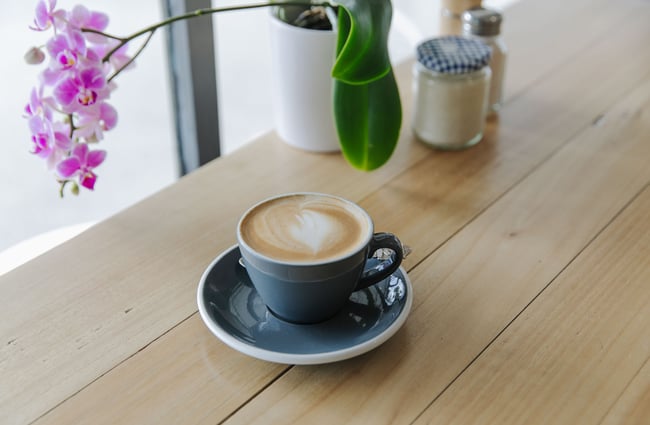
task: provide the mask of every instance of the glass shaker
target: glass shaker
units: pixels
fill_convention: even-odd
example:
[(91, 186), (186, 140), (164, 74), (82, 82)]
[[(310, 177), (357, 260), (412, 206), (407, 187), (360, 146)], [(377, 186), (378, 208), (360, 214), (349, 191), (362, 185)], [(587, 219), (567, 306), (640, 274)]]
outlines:
[(488, 63), (491, 51), (490, 47), (478, 40), (460, 36), (444, 36), (425, 41), (416, 47), (417, 60), (413, 68), (414, 110), (412, 128), (418, 139), (431, 146), (446, 150), (458, 150), (474, 145), (482, 139), (488, 103), (489, 84), (491, 73)]
[(502, 103), (505, 71), (505, 64), (507, 53), (507, 48), (505, 43), (500, 35), (500, 29), (502, 21), (502, 15), (496, 11), (482, 8), (465, 11), (463, 14), (463, 34), (467, 36), (478, 38), (492, 48), (492, 55), (489, 65), (492, 71), (492, 77), (489, 98), (489, 112), (495, 112), (499, 110)]

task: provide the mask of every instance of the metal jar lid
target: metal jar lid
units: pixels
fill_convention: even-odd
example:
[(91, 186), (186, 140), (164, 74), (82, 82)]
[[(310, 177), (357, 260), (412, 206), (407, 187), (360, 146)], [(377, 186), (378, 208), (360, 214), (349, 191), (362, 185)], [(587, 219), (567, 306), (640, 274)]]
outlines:
[(457, 36), (452, 35), (435, 38), (425, 41), (418, 45), (416, 51), (417, 61), (430, 71), (443, 74), (465, 74), (477, 71), (488, 65), (491, 55), (491, 48), (481, 41), (467, 37)]
[(492, 36), (499, 35), (500, 31), (500, 27), (502, 20), (502, 15), (498, 12), (493, 10), (482, 8), (478, 8), (469, 10), (463, 13), (462, 17), (463, 23), (463, 27), (465, 34), (470, 34), (482, 36)]

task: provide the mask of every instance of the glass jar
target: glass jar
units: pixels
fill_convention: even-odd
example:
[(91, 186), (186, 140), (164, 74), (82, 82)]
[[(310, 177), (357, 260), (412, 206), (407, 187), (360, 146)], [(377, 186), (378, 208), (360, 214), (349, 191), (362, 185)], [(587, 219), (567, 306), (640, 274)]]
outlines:
[(444, 35), (462, 35), (462, 13), (469, 9), (481, 7), (481, 0), (442, 0), (441, 5), (440, 28), (439, 34)]
[(489, 106), (489, 112), (496, 112), (500, 109), (503, 98), (503, 93), (505, 69), (505, 64), (507, 53), (507, 48), (503, 39), (500, 35), (500, 29), (502, 21), (502, 15), (496, 11), (488, 9), (481, 8), (467, 11), (463, 14), (463, 34), (472, 37), (476, 37), (492, 48), (492, 55), (489, 64), (492, 74), (488, 104)]
[(414, 110), (412, 128), (417, 138), (425, 143), (437, 148), (447, 150), (458, 150), (474, 145), (482, 139), (488, 103), (488, 97), (491, 72), (487, 65), (490, 57), (490, 48), (481, 41), (459, 36), (445, 36), (423, 42), (417, 48), (417, 61), (413, 66)]

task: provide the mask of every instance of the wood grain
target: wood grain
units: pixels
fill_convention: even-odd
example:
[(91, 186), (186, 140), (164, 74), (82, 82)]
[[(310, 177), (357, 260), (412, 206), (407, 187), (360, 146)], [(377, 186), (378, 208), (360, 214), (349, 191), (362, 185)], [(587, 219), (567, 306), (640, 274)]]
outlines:
[[(644, 366), (637, 373), (619, 397), (617, 401), (611, 406), (606, 416), (600, 423), (604, 425), (624, 424), (633, 425), (643, 425), (647, 423), (650, 416), (650, 359), (646, 359)], [(634, 345), (637, 346), (644, 343), (642, 341), (635, 341)], [(646, 339), (645, 348), (647, 351), (647, 343), (648, 339)]]
[[(647, 135), (650, 130), (650, 81), (607, 114), (607, 121), (587, 129), (474, 220), (411, 272), (416, 294), (413, 312), (401, 334), (364, 358), (325, 368), (293, 368), (225, 423), (267, 423), (281, 417), (284, 422), (325, 423), (335, 414), (339, 423), (409, 423), (419, 415), (508, 325), (592, 240), (650, 181), (650, 145)], [(642, 317), (645, 297), (630, 307)], [(643, 341), (646, 334), (635, 330), (621, 346), (635, 338)], [(480, 422), (482, 405), (467, 416)], [(464, 409), (460, 403), (449, 410), (455, 414)], [(637, 260), (638, 267), (644, 268), (646, 262)], [(648, 249), (639, 251), (642, 260)]]
[[(506, 63), (505, 90), (506, 99), (515, 97), (567, 62), (571, 61), (577, 51), (588, 49), (609, 36), (627, 23), (632, 10), (642, 13), (645, 7), (640, 0), (635, 0), (622, 2), (579, 0), (560, 2), (548, 1), (517, 2), (506, 10), (501, 29), (509, 52)], [(526, 75), (532, 78), (512, 78), (516, 75)], [(519, 35), (526, 34), (525, 38)]]
[(207, 332), (198, 315), (194, 315), (174, 329), (171, 343), (167, 337), (155, 341), (145, 348), (147, 356), (136, 355), (133, 359), (123, 363), (89, 386), (89, 390), (82, 391), (73, 398), (75, 409), (70, 409), (67, 402), (38, 422), (69, 424), (83, 423), (104, 424), (182, 423), (211, 424), (219, 422), (225, 412), (233, 411), (285, 370), (287, 366), (249, 359), (224, 346), (211, 334)]
[[(233, 418), (234, 423), (253, 417), (261, 408), (268, 419), (339, 420), (362, 412), (382, 422), (414, 417), (444, 388), (506, 322), (550, 279), (548, 270), (559, 269), (625, 200), (647, 175), (638, 163), (649, 156), (634, 141), (624, 140), (631, 163), (622, 168), (620, 154), (598, 134), (601, 127), (591, 125), (616, 101), (648, 77), (649, 57), (641, 54), (649, 37), (647, 2), (623, 1), (525, 2), (512, 10), (509, 69), (509, 100), (498, 122), (491, 122), (486, 140), (471, 150), (457, 154), (433, 152), (410, 138), (410, 63), (397, 68), (406, 119), (397, 152), (386, 167), (369, 174), (353, 170), (337, 155), (312, 155), (287, 148), (272, 134), (233, 154), (212, 163), (170, 187), (0, 279), (3, 290), (0, 329), (0, 423), (81, 423), (175, 423), (185, 411), (186, 422), (206, 423), (222, 421), (266, 387), (271, 386)], [(416, 310), (404, 329), (383, 348), (358, 359), (319, 368), (287, 368), (250, 359), (218, 343), (196, 317), (195, 290), (201, 272), (218, 253), (234, 243), (234, 223), (246, 207), (265, 196), (294, 189), (331, 192), (361, 202), (376, 219), (378, 230), (393, 230), (416, 249), (407, 262), (416, 283)], [(535, 175), (568, 152), (563, 167), (580, 167), (587, 177), (576, 200), (569, 196), (568, 217), (559, 217), (544, 200), (556, 206), (563, 201), (539, 180), (526, 191)], [(647, 381), (639, 378), (621, 398), (614, 412), (644, 412), (636, 407)], [(579, 152), (561, 149), (564, 144), (583, 146), (571, 139), (584, 132), (602, 143), (607, 156), (595, 153), (596, 145)], [(561, 177), (546, 175), (559, 189), (577, 176), (562, 169)], [(607, 171), (617, 176), (596, 196), (593, 189)], [(496, 285), (505, 277), (507, 281), (493, 293), (478, 284), (477, 275)], [(432, 364), (403, 373), (406, 364), (420, 364), (422, 358), (434, 358)], [(562, 14), (551, 32), (548, 19), (560, 3)], [(529, 229), (552, 222), (550, 236)], [(492, 264), (494, 255), (503, 269), (516, 262), (512, 276)], [(571, 243), (557, 245), (559, 236), (571, 235)], [(482, 254), (473, 246), (485, 238)], [(587, 162), (602, 165), (602, 170), (587, 167)], [(577, 217), (579, 207), (588, 218)], [(516, 278), (527, 286), (516, 288)], [(484, 327), (462, 327), (476, 322)], [(543, 64), (530, 66), (542, 56)]]
[[(650, 67), (650, 58), (635, 54), (650, 35), (650, 28), (644, 23), (647, 15), (629, 16), (626, 27), (577, 54), (559, 70), (538, 83), (507, 104), (500, 113), (499, 120), (489, 123), (484, 141), (472, 149), (462, 152), (438, 152), (413, 166), (406, 172), (363, 200), (363, 205), (375, 218), (377, 228), (394, 231), (414, 249), (406, 264), (417, 264), (443, 242), (541, 164), (557, 153), (560, 148), (580, 132), (604, 121), (607, 110), (621, 97), (636, 89), (640, 83), (647, 80)], [(589, 78), (574, 78), (581, 75), (589, 75)], [(398, 204), (399, 208), (385, 207)]]
[[(650, 228), (650, 190), (646, 187), (645, 191), (563, 272), (481, 356), (433, 404), (416, 423), (441, 424), (495, 423), (504, 424), (561, 424), (598, 423), (610, 411), (605, 423), (648, 423), (648, 386), (650, 382), (647, 366), (650, 356)], [(614, 409), (609, 410), (631, 381), (631, 387)]]
[[(402, 143), (390, 163), (375, 173), (364, 173), (353, 169), (338, 155), (315, 155), (288, 148), (272, 134), (263, 139), (201, 169), (160, 193), (92, 228), (58, 248), (1, 277), (0, 284), (3, 288), (3, 309), (0, 324), (0, 373), (3, 377), (3, 390), (0, 394), (0, 422), (7, 418), (23, 423), (35, 420), (144, 348), (197, 311), (195, 293), (200, 276), (207, 265), (222, 251), (235, 243), (235, 226), (239, 216), (249, 206), (261, 199), (283, 191), (323, 191), (358, 200), (367, 193), (378, 189), (407, 166), (433, 153), (424, 146)], [(405, 66), (401, 71), (403, 81), (410, 72)]]

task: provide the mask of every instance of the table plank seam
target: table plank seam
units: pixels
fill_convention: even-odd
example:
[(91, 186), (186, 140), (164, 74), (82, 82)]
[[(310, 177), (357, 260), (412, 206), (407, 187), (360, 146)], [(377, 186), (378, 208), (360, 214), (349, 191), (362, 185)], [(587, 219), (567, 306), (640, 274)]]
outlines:
[[(642, 193), (650, 188), (650, 182), (647, 182), (633, 197), (629, 199), (621, 209), (600, 229), (592, 236), (589, 240), (545, 286), (506, 324), (485, 347), (483, 347), (480, 351), (433, 399), (410, 423), (413, 424), (474, 364), (500, 337), (503, 333), (507, 331), (514, 322), (551, 286), (564, 271), (570, 267), (582, 253), (592, 245), (594, 241), (598, 239), (605, 230), (610, 227), (631, 204), (640, 197)], [(608, 413), (625, 391), (624, 390), (608, 410)], [(601, 423), (608, 416), (605, 414), (599, 423)], [(637, 371), (637, 375), (642, 368), (642, 367)]]
[[(586, 121), (583, 126), (578, 128), (560, 144), (526, 172), (519, 179), (514, 182), (479, 211), (428, 253), (419, 261), (406, 271), (410, 272), (425, 261), (441, 247), (466, 227), (478, 218), (494, 204), (525, 181), (531, 175), (537, 170), (560, 153), (565, 148), (570, 145), (573, 140), (583, 132), (592, 127), (600, 125), (617, 105), (613, 104), (607, 109), (599, 113), (591, 119)], [(513, 103), (539, 81), (543, 80), (549, 75), (553, 74), (567, 64), (559, 64), (553, 67), (516, 93), (509, 96), (503, 103), (504, 110), (509, 105)], [(607, 39), (608, 35), (604, 35), (594, 39), (585, 47), (586, 50), (590, 49)], [(359, 200), (360, 205), (365, 200), (369, 199), (381, 192), (382, 188), (381, 186), (367, 194)], [(414, 168), (430, 158), (431, 154), (419, 160), (414, 161), (410, 168)], [(620, 98), (625, 98), (635, 91), (635, 87), (622, 92)], [(394, 175), (392, 179), (396, 179), (408, 173), (410, 169), (406, 169)], [(647, 73), (644, 79), (650, 79), (650, 73)], [(626, 16), (625, 20), (621, 19), (621, 23), (629, 18)], [(630, 15), (636, 15), (636, 13), (630, 13)], [(580, 60), (578, 57), (572, 60)], [(640, 192), (635, 195), (635, 197), (639, 195)], [(624, 208), (628, 208), (626, 203)]]
[(60, 406), (72, 399), (98, 381), (140, 353), (184, 323), (191, 319), (198, 311), (191, 314), (150, 341), (136, 351), (115, 364), (92, 380), (87, 383), (60, 401), (28, 423), (30, 425), (34, 424), (38, 422)]
[(634, 381), (639, 374), (650, 362), (650, 358), (648, 358), (638, 369), (634, 375), (630, 379), (626, 386), (622, 389), (620, 393), (605, 412), (601, 418), (598, 422), (598, 424), (603, 424), (607, 418), (608, 418), (612, 411), (622, 398)]
[[(555, 156), (563, 149), (579, 134), (594, 125), (598, 125), (598, 121), (589, 120), (578, 130), (573, 134), (565, 139), (565, 141), (536, 164), (518, 180), (514, 182), (439, 244), (423, 257), (420, 261), (408, 268), (407, 272), (411, 272), (415, 269), (460, 232), (493, 206), (497, 202), (522, 183), (532, 174)], [(76, 391), (29, 423), (34, 423), (54, 410), (118, 367), (145, 350), (154, 343), (194, 316), (198, 311), (194, 312), (152, 340)], [(434, 399), (431, 403), (432, 405), (481, 355), (528, 307), (554, 280), (556, 276), (523, 308), (495, 337), (472, 360)], [(294, 366), (290, 366), (272, 379), (262, 387), (248, 400), (227, 416), (221, 423), (226, 421), (246, 406), (249, 402), (291, 370)], [(590, 245), (593, 241), (632, 201), (638, 197), (642, 189), (606, 224), (576, 255), (561, 271), (558, 275), (562, 273), (585, 248)], [(375, 195), (381, 191), (381, 187), (379, 187), (362, 198), (361, 202)], [(428, 160), (433, 152), (413, 162), (414, 166)], [(408, 173), (409, 168), (395, 174), (395, 177)], [(597, 116), (602, 118), (606, 118), (608, 111)], [(517, 94), (508, 100), (508, 104), (519, 95)], [(414, 420), (418, 418), (430, 405), (428, 405)], [(634, 90), (630, 89), (626, 94)]]
[(225, 417), (220, 421), (215, 424), (219, 425), (225, 423), (232, 417), (245, 407), (260, 394), (280, 379), (292, 369), (296, 366), (294, 365), (290, 365), (281, 372), (277, 374), (274, 378), (269, 380), (269, 382), (264, 385), (258, 390), (252, 394), (249, 398), (238, 407), (232, 411)]
[[(465, 228), (475, 221), (501, 199), (524, 182), (535, 172), (573, 142), (576, 136), (605, 119), (610, 111), (605, 111), (598, 115), (596, 120), (589, 120), (572, 134), (565, 138), (564, 142), (559, 145), (508, 187), (466, 221), (416, 263), (406, 269), (408, 274), (412, 272)], [(619, 215), (635, 199), (646, 189), (647, 185), (630, 199), (620, 211), (598, 232), (589, 241), (531, 301), (502, 329), (497, 334), (445, 387), (412, 421), (415, 421), (483, 354), (510, 326), (555, 280)], [(194, 316), (198, 313), (198, 309), (191, 314), (149, 342), (73, 393), (29, 423), (36, 423), (42, 418), (105, 376), (143, 351)], [(271, 379), (236, 409), (229, 413), (220, 423), (224, 423), (243, 409), (254, 399), (290, 371), (295, 366), (291, 365)], [(361, 198), (360, 203), (372, 197), (381, 192), (383, 187), (379, 186)], [(419, 159), (414, 161), (411, 167), (429, 160), (434, 151)], [(509, 98), (505, 105), (510, 104), (527, 90), (523, 90)], [(395, 174), (391, 178), (396, 178), (409, 172), (408, 168)], [(635, 89), (629, 89), (622, 97), (626, 96)], [(549, 74), (555, 72), (558, 67), (549, 70)]]
[[(523, 95), (540, 82), (545, 80), (551, 75), (555, 74), (560, 69), (566, 66), (566, 63), (557, 63), (556, 65), (551, 67), (523, 86), (519, 88), (519, 90), (514, 93), (510, 93), (508, 97), (504, 101), (502, 107), (516, 100)], [(600, 44), (605, 40), (610, 37), (608, 31), (602, 31), (602, 36), (591, 39), (592, 40), (581, 49), (584, 51), (589, 50)], [(630, 19), (630, 16), (636, 16), (637, 12), (631, 12), (611, 27), (613, 28), (620, 28), (620, 26)], [(574, 57), (568, 58), (568, 62), (576, 60), (576, 56), (572, 56)], [(595, 118), (597, 121), (598, 117)]]
[[(594, 249), (587, 249), (596, 241), (603, 239), (602, 233), (613, 224), (620, 221), (620, 216), (642, 194), (648, 189), (649, 181), (637, 179), (633, 189), (625, 191), (627, 195), (604, 215), (585, 237), (580, 237), (580, 244), (575, 244), (569, 255), (563, 256), (562, 261), (556, 265), (550, 273), (543, 273), (544, 279), (539, 279), (533, 290), (501, 319), (497, 326), (492, 327), (484, 336), (479, 344), (475, 344), (467, 354), (465, 361), (452, 371), (446, 380), (426, 394), (416, 408), (411, 411), (405, 421), (409, 421), (409, 417), (415, 416), (414, 421), (425, 419), (427, 409), (437, 410), (438, 406), (443, 405), (449, 394), (455, 394), (458, 389), (463, 387), (466, 377), (473, 376), (485, 359), (490, 357), (490, 353), (499, 346), (500, 342), (507, 339), (506, 329), (517, 329), (517, 323), (522, 323), (528, 314), (522, 315), (523, 311), (534, 311), (546, 297), (542, 293), (548, 294), (562, 285), (562, 278), (577, 268), (574, 261), (587, 256)], [(453, 226), (447, 226), (445, 230), (425, 246), (418, 247), (418, 253), (406, 269), (411, 273), (425, 270), (426, 261), (439, 253), (465, 229), (481, 217), (490, 217), (489, 212), (495, 204), (518, 187), (527, 184), (533, 174), (554, 158), (566, 152), (568, 146), (575, 145), (576, 135), (602, 125), (607, 125), (607, 121), (616, 114), (609, 104), (598, 104), (597, 108), (591, 107), (587, 113), (576, 114), (580, 119), (574, 119), (570, 127), (563, 129), (561, 133), (553, 131), (551, 135), (544, 133), (545, 138), (537, 137), (538, 142), (549, 142), (547, 146), (525, 162), (525, 167), (518, 167), (516, 174), (508, 174), (507, 179), (498, 185), (498, 189), (490, 191), (488, 196), (484, 196), (480, 204), (473, 204), (468, 213), (463, 213)], [(156, 326), (156, 333), (134, 334), (137, 338), (130, 343), (128, 349), (102, 362), (87, 379), (79, 380), (69, 391), (61, 392), (46, 403), (40, 403), (42, 410), (33, 410), (37, 416), (34, 420), (27, 419), (27, 423), (56, 421), (57, 410), (65, 411), (61, 404), (82, 406), (85, 394), (102, 394), (103, 382), (115, 382), (127, 376), (134, 369), (130, 365), (141, 363), (141, 370), (146, 370), (146, 361), (151, 352), (155, 353), (172, 341), (171, 347), (177, 349), (182, 346), (172, 344), (179, 334), (186, 334), (190, 326), (195, 333), (206, 331), (206, 339), (209, 333), (202, 325), (201, 321), (187, 323), (189, 319), (197, 319), (195, 306), (185, 302), (183, 310), (174, 315), (161, 326)], [(563, 49), (559, 58), (531, 75), (513, 87), (506, 99), (505, 106), (511, 111), (529, 103), (527, 93), (534, 92), (530, 100), (547, 101), (545, 96), (535, 97), (540, 87), (545, 88), (545, 81), (557, 74), (562, 74), (562, 70), (566, 64), (574, 63), (589, 50), (594, 51), (610, 33), (613, 21), (600, 19), (604, 25), (588, 39), (581, 38), (579, 47)], [(266, 391), (271, 392), (301, 369), (288, 365), (281, 367), (273, 368), (253, 385), (246, 386), (247, 390), (239, 400), (239, 404), (223, 409), (219, 415), (228, 415), (223, 418), (203, 416), (204, 419), (221, 423), (237, 419), (241, 413), (245, 418), (247, 409), (255, 406), (254, 400)], [(417, 156), (412, 155), (404, 162), (406, 169), (399, 167), (392, 168), (389, 173), (382, 173), (375, 179), (366, 192), (354, 191), (351, 200), (356, 198), (370, 206), (383, 199), (382, 191), (391, 179), (406, 176), (410, 181), (409, 168), (418, 167), (422, 168), (441, 163), (434, 150)], [(611, 406), (601, 406), (608, 413), (602, 418), (594, 417), (594, 423), (608, 423), (607, 415), (618, 414), (616, 405), (625, 399), (625, 389), (619, 394), (612, 392), (610, 400), (615, 400)], [(409, 145), (417, 143), (407, 128), (402, 130), (401, 143), (410, 149), (415, 147)], [(502, 145), (497, 131), (497, 136), (488, 141), (499, 155), (502, 148), (510, 144)], [(620, 16), (628, 18), (633, 14), (628, 11), (639, 9), (629, 7), (625, 14), (618, 13), (614, 21), (620, 28), (625, 26)], [(622, 90), (618, 87), (616, 95), (626, 96), (635, 89)], [(623, 382), (619, 389), (634, 386), (634, 382)], [(487, 162), (478, 164), (482, 167), (490, 167), (497, 164)], [(553, 120), (558, 115), (549, 111), (546, 115)], [(645, 67), (641, 70), (635, 70), (634, 75), (646, 73)], [(426, 286), (426, 281), (418, 280), (419, 286)], [(550, 124), (559, 122), (562, 128), (563, 120), (556, 119)], [(635, 375), (645, 376), (640, 368)], [(211, 357), (215, 362), (220, 362), (220, 357)], [(240, 358), (239, 365), (249, 365)], [(415, 230), (425, 231), (425, 227), (419, 226)], [(551, 125), (545, 127), (540, 124), (542, 130), (550, 129)], [(471, 177), (480, 181), (482, 175)], [(636, 2), (624, 2), (628, 6)], [(423, 308), (424, 303), (420, 302), (419, 308)], [(551, 96), (551, 100), (556, 101), (555, 96)], [(568, 113), (575, 112), (573, 107)], [(49, 409), (50, 403), (56, 404)], [(442, 198), (443, 204), (448, 198)], [(605, 84), (606, 89), (612, 85)], [(574, 95), (581, 94), (575, 90)], [(636, 372), (632, 368), (631, 375)], [(94, 387), (99, 387), (99, 393)], [(180, 342), (187, 343), (186, 339)], [(643, 357), (640, 363), (644, 363)]]
[[(533, 165), (530, 169), (498, 195), (479, 210), (464, 223), (427, 253), (416, 263), (406, 270), (408, 274), (418, 266), (429, 259), (433, 255), (442, 247), (468, 226), (470, 225), (495, 204), (526, 181), (530, 176), (560, 153), (564, 149), (571, 144), (576, 137), (591, 127), (597, 124), (593, 121), (589, 121), (582, 127), (578, 129), (564, 140), (560, 145), (550, 152), (537, 163)], [(361, 199), (360, 203), (363, 204), (363, 201), (372, 197), (381, 191), (381, 189), (377, 189)], [(600, 121), (606, 117), (607, 111), (598, 115)], [(626, 97), (632, 90), (625, 93)]]

